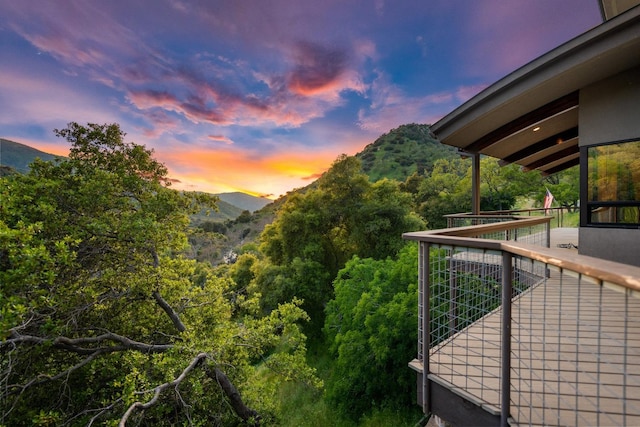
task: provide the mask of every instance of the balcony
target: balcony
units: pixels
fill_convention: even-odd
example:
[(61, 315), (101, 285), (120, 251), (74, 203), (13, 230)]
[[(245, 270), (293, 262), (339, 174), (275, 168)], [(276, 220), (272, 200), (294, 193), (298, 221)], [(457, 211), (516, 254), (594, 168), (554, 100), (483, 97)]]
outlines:
[(467, 217), (460, 227), (405, 234), (405, 238), (419, 242), (419, 326), (418, 357), (408, 365), (418, 373), (418, 401), (426, 414), (433, 414), (455, 425), (640, 425), (640, 268), (577, 254), (577, 229), (551, 228), (553, 217), (519, 217), (509, 214)]

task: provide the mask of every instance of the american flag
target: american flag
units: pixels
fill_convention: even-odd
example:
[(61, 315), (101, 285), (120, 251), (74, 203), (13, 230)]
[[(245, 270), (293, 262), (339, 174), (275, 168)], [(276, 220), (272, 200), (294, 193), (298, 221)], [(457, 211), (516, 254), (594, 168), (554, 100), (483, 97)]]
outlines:
[(547, 189), (546, 188), (546, 193), (544, 199), (544, 203), (543, 203), (545, 211), (545, 215), (549, 215), (549, 208), (551, 207), (554, 197), (551, 192)]

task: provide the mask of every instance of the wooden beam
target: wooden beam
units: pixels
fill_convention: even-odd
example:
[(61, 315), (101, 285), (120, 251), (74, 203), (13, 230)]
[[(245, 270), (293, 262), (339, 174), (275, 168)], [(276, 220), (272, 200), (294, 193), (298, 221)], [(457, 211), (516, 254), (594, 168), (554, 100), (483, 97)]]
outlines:
[(518, 161), (559, 144), (578, 137), (578, 127), (576, 126), (528, 146), (525, 148), (510, 155), (499, 161), (500, 166), (504, 166)]
[(523, 171), (529, 171), (534, 170), (562, 159), (579, 153), (579, 146), (576, 144), (542, 158), (536, 161), (530, 163), (524, 166)]
[(549, 169), (543, 170), (540, 171), (545, 175), (550, 175), (580, 164), (580, 159), (578, 156), (577, 158), (568, 160), (568, 161)]

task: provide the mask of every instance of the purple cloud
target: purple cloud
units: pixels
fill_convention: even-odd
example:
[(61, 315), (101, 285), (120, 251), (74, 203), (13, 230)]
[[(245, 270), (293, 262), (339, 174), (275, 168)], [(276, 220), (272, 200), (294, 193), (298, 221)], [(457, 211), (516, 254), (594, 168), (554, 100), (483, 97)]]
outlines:
[(298, 42), (296, 46), (294, 57), (296, 61), (296, 66), (289, 76), (288, 81), (288, 87), (294, 93), (304, 95), (314, 94), (335, 83), (338, 78), (345, 69), (346, 55), (343, 50), (327, 48), (316, 43), (308, 42)]

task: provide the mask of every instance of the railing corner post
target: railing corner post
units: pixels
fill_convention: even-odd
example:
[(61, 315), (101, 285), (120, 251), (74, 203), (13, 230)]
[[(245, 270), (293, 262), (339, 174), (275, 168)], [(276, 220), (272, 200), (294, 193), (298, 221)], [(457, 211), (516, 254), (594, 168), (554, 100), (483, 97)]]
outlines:
[(427, 242), (420, 242), (419, 251), (420, 262), (419, 271), (419, 285), (422, 292), (422, 324), (420, 325), (422, 330), (422, 345), (421, 349), (423, 366), (422, 373), (422, 405), (424, 414), (429, 414), (431, 411), (431, 401), (429, 393), (429, 382), (428, 378), (429, 370), (430, 329), (430, 322), (431, 318), (430, 307), (430, 244)]
[(512, 266), (512, 254), (507, 252), (503, 252), (502, 257), (502, 320), (501, 343), (501, 427), (508, 427), (508, 419), (510, 415), (511, 351), (511, 312), (513, 267)]

